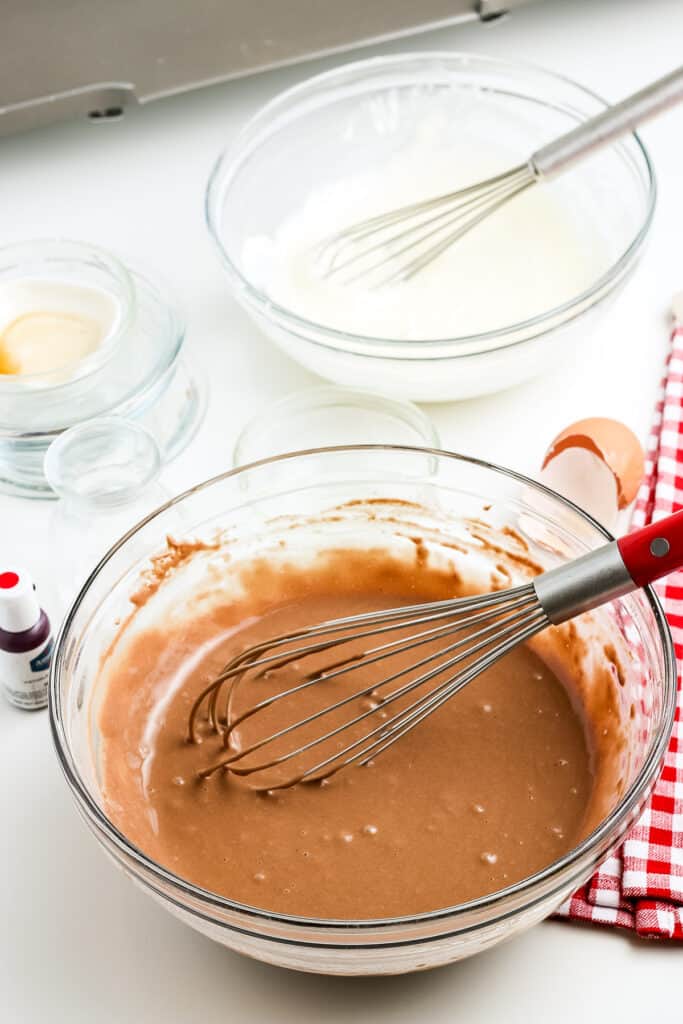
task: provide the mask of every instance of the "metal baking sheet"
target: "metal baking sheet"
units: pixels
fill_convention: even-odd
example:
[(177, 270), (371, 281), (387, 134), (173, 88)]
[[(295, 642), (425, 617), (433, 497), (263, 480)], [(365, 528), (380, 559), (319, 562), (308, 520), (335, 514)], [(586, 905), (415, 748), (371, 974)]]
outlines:
[(0, 136), (69, 118), (115, 116), (128, 106), (282, 65), (463, 20), (496, 18), (525, 0), (379, 0), (3, 0), (0, 22)]

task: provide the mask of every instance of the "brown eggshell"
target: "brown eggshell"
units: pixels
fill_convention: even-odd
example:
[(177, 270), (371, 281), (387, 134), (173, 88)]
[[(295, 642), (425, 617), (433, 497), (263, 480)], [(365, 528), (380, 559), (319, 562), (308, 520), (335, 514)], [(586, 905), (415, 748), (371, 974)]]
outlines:
[(619, 421), (602, 417), (593, 417), (577, 421), (558, 434), (548, 449), (543, 462), (543, 469), (560, 452), (573, 447), (583, 448), (598, 456), (609, 467), (615, 478), (620, 509), (627, 507), (634, 499), (644, 474), (644, 452), (640, 442), (631, 429)]

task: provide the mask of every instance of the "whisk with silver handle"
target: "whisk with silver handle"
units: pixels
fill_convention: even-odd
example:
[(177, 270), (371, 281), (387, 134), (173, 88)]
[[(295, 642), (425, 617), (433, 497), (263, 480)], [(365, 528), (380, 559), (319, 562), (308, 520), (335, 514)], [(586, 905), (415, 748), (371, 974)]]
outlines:
[(323, 278), (344, 284), (361, 283), (371, 288), (397, 283), (415, 276), (473, 228), (515, 197), (537, 183), (555, 177), (593, 151), (607, 145), (665, 109), (683, 100), (683, 66), (623, 100), (536, 151), (527, 162), (496, 176), (462, 189), (399, 208), (353, 224), (323, 240), (316, 248), (314, 255), (317, 268)]
[[(236, 656), (198, 697), (189, 716), (189, 738), (197, 742), (200, 717), (206, 710), (211, 728), (223, 737), (225, 754), (198, 775), (206, 778), (222, 768), (238, 776), (255, 776), (255, 789), (283, 789), (304, 781), (320, 781), (346, 767), (371, 762), (512, 649), (549, 626), (556, 625), (645, 585), (683, 566), (683, 510), (539, 576), (525, 585), (492, 593), (388, 609), (319, 623), (253, 646)], [(305, 692), (371, 667), (373, 680), (276, 731), (257, 736), (238, 750), (231, 742), (238, 727), (250, 719), (253, 729), (259, 717), (279, 701), (295, 701)], [(230, 709), (235, 688), (241, 681), (245, 687), (266, 672), (296, 663), (297, 672), (306, 658), (322, 656), (334, 651), (333, 662), (280, 692), (258, 700), (236, 715)], [(410, 661), (387, 673), (386, 666), (392, 657), (411, 653)], [(371, 705), (357, 713), (353, 706), (364, 700)], [(285, 739), (288, 745), (284, 753), (277, 747)], [(277, 768), (275, 781), (267, 773)]]

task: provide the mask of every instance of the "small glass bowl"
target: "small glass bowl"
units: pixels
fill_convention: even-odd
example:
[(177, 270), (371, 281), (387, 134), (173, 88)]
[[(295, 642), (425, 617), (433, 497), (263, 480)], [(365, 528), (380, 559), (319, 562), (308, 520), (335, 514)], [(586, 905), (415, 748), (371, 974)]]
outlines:
[[(64, 368), (47, 375), (0, 376), (0, 491), (19, 496), (37, 498), (55, 498), (44, 474), (44, 457), (50, 445), (61, 432), (94, 418), (116, 416), (136, 421), (153, 435), (165, 464), (188, 444), (204, 417), (206, 398), (205, 384), (195, 367), (189, 367), (182, 357), (185, 334), (184, 321), (162, 289), (136, 270), (121, 268), (121, 283), (127, 289), (117, 330), (103, 349), (78, 365), (78, 372), (65, 374)], [(73, 243), (27, 243), (28, 257), (21, 267), (39, 267), (45, 262), (59, 264), (58, 255), (66, 244), (71, 258), (69, 279), (78, 284), (92, 284), (92, 266), (119, 267), (118, 262), (90, 246)]]
[(50, 447), (45, 458), (45, 473), (51, 487), (62, 500), (87, 507), (94, 518), (97, 509), (120, 506), (133, 500), (158, 478), (161, 468), (161, 459), (158, 447), (152, 436), (138, 424), (115, 417), (101, 417), (70, 428), (58, 436)]
[[(394, 445), (314, 450), (276, 457), (221, 475), (188, 491), (148, 516), (118, 542), (99, 563), (70, 609), (57, 642), (50, 673), (50, 721), (60, 763), (80, 813), (104, 850), (140, 887), (174, 915), (216, 941), (259, 960), (304, 971), (339, 975), (396, 974), (439, 966), (482, 951), (549, 916), (587, 878), (606, 855), (616, 848), (643, 809), (659, 774), (673, 726), (676, 698), (676, 659), (666, 619), (652, 588), (645, 588), (575, 621), (574, 629), (585, 630), (587, 678), (605, 679), (594, 667), (606, 663), (605, 639), (632, 652), (623, 684), (618, 686), (619, 717), (626, 740), (619, 763), (620, 785), (613, 807), (592, 833), (554, 863), (508, 888), (467, 903), (420, 915), (377, 920), (307, 919), (243, 905), (193, 884), (153, 860), (134, 845), (110, 822), (101, 791), (97, 713), (102, 687), (101, 662), (134, 607), (130, 599), (139, 594), (140, 574), (163, 549), (166, 535), (176, 536), (178, 512), (190, 537), (215, 544), (217, 530), (230, 538), (230, 566), (254, 557), (302, 557), (347, 545), (361, 550), (398, 545), (414, 554), (415, 530), (437, 541), (436, 557), (456, 558), (462, 549), (464, 519), (506, 538), (511, 528), (523, 538), (522, 552), (546, 569), (562, 563), (612, 539), (600, 525), (559, 495), (514, 472), (450, 453)], [(225, 561), (216, 572), (215, 550), (207, 550), (155, 590), (143, 608), (147, 627), (164, 620), (197, 595), (225, 587)], [(476, 548), (475, 559), (488, 578), (500, 557), (495, 541), (490, 549)]]
[(577, 359), (577, 344), (585, 341), (612, 297), (635, 265), (651, 223), (656, 193), (654, 173), (646, 151), (636, 134), (628, 135), (543, 187), (555, 189), (577, 224), (589, 224), (606, 249), (604, 265), (588, 288), (554, 309), (542, 309), (533, 318), (471, 336), (402, 340), (353, 334), (310, 321), (272, 300), (244, 262), (244, 241), (254, 236), (272, 237), (292, 208), (301, 208), (313, 191), (345, 181), (352, 175), (384, 167), (396, 154), (413, 144), (421, 125), (437, 114), (455, 145), (461, 130), (488, 140), (502, 136), (513, 161), (524, 162), (535, 149), (605, 109), (605, 101), (568, 78), (531, 66), (468, 54), (430, 52), (362, 60), (316, 76), (274, 98), (246, 126), (216, 163), (206, 190), (206, 218), (234, 295), (264, 332), (290, 356), (320, 376), (344, 385), (367, 387), (420, 402), (467, 398), (513, 386), (564, 359)]
[(0, 248), (0, 291), (11, 282), (37, 281), (58, 283), (62, 285), (88, 287), (104, 292), (110, 297), (116, 310), (116, 314), (108, 332), (97, 349), (73, 364), (68, 364), (46, 373), (0, 376), (0, 403), (20, 390), (44, 389), (87, 376), (96, 370), (112, 357), (119, 342), (131, 325), (135, 312), (135, 300), (134, 287), (129, 272), (115, 256), (107, 251), (89, 244), (70, 240), (41, 239), (12, 244)]
[(64, 614), (90, 573), (112, 544), (151, 511), (167, 502), (171, 496), (160, 482), (161, 454), (154, 438), (137, 421), (115, 417), (101, 417), (71, 427), (57, 436), (45, 455), (45, 477), (58, 498), (48, 518), (46, 538), (51, 550), (51, 581), (58, 614)]
[(275, 455), (315, 447), (357, 444), (403, 444), (439, 448), (440, 444), (438, 433), (430, 418), (412, 403), (385, 397), (370, 391), (332, 386), (321, 386), (306, 389), (284, 397), (253, 417), (242, 431), (236, 443), (233, 456), (233, 465), (238, 466)]

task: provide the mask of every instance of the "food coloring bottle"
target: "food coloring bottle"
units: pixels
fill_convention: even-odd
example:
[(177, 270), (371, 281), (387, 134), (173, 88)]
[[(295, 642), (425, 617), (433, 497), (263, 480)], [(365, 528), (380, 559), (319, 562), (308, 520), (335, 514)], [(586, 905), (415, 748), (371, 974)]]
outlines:
[(48, 676), (53, 644), (50, 622), (45, 611), (41, 609), (31, 579), (23, 569), (0, 569), (0, 685), (7, 699), (17, 707), (29, 710), (44, 708), (48, 701)]

